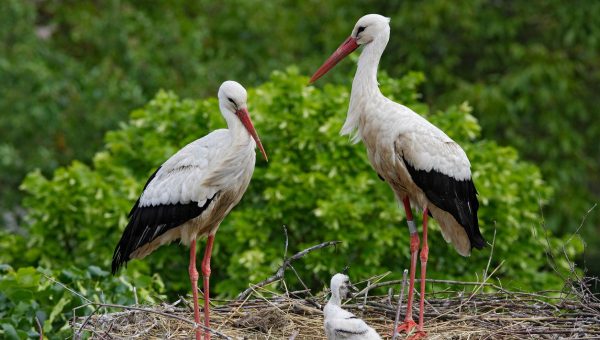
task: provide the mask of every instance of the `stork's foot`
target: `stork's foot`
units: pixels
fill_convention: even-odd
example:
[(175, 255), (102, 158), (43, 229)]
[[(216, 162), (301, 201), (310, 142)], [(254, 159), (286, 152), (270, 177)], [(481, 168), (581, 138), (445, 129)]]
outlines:
[(398, 325), (396, 330), (397, 330), (398, 333), (408, 333), (414, 329), (417, 325), (412, 319), (410, 320), (406, 320), (401, 324)]
[(427, 333), (424, 331), (417, 331), (417, 332), (409, 337), (408, 336), (408, 340), (419, 340), (424, 339), (427, 337)]

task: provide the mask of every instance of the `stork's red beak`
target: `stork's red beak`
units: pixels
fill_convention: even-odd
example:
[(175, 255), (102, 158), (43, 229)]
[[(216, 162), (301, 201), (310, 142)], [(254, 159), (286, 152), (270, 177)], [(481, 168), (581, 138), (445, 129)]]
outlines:
[(356, 38), (351, 36), (346, 39), (312, 76), (309, 82), (309, 85), (313, 83), (325, 74), (330, 70), (340, 61), (359, 47)]
[(236, 111), (236, 115), (240, 118), (241, 121), (252, 137), (255, 141), (266, 161), (268, 161), (268, 158), (263, 146), (257, 133), (250, 118), (249, 112), (245, 107)]

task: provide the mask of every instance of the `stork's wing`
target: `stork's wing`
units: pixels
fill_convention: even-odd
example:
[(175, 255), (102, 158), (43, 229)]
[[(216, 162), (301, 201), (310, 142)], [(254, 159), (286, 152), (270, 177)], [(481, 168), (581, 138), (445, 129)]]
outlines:
[(485, 243), (479, 230), (477, 212), (479, 205), (477, 197), (477, 192), (471, 177), (470, 163), (463, 149), (437, 128), (431, 129), (419, 129), (399, 135), (395, 143), (395, 150), (398, 157), (405, 165), (413, 181), (425, 194), (428, 200), (441, 209), (450, 213), (465, 230), (473, 247), (481, 249)]
[(338, 338), (349, 338), (359, 336), (366, 336), (372, 329), (361, 319), (348, 312), (347, 315), (342, 316), (328, 320), (329, 325), (327, 326), (335, 333)]
[(200, 215), (209, 205), (220, 188), (204, 184), (204, 180), (210, 173), (223, 154), (223, 150), (229, 143), (227, 130), (218, 130), (185, 146), (170, 158), (150, 176), (140, 197), (134, 205), (129, 214), (129, 222), (115, 250), (113, 257), (112, 270), (113, 274), (124, 264), (129, 260), (132, 253), (139, 248), (151, 242), (169, 230), (178, 226)]

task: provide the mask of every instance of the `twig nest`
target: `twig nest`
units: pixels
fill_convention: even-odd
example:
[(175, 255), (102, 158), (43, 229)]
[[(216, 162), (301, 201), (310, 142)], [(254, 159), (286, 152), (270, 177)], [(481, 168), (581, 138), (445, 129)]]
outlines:
[(289, 325), (289, 321), (285, 314), (279, 308), (272, 307), (254, 311), (251, 313), (247, 313), (241, 318), (234, 322), (234, 325), (240, 327), (258, 330), (265, 333), (269, 333), (270, 331), (282, 329)]

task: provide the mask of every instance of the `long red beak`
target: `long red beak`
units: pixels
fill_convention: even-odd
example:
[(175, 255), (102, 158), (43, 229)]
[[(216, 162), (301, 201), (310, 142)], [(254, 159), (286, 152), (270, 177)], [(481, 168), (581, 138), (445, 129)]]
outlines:
[(236, 113), (245, 127), (251, 135), (255, 141), (266, 161), (268, 161), (268, 158), (263, 146), (257, 133), (250, 118), (248, 110), (245, 107), (236, 111)]
[(309, 82), (309, 85), (313, 83), (325, 74), (330, 70), (340, 61), (359, 47), (355, 38), (351, 36), (346, 39), (312, 76)]

